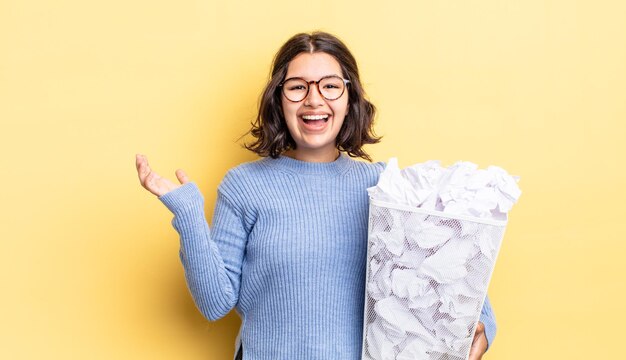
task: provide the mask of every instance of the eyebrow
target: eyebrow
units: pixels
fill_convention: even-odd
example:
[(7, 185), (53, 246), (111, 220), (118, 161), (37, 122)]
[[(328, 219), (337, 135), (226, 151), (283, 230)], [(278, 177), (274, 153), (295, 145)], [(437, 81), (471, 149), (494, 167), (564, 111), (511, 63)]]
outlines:
[[(328, 74), (323, 76), (316, 80), (315, 81), (319, 80), (320, 79), (332, 76), (336, 76), (342, 78), (344, 77), (338, 74), (332, 73), (334, 74)], [(302, 79), (307, 80), (307, 79), (301, 76), (286, 76), (285, 79), (297, 78), (301, 78)]]

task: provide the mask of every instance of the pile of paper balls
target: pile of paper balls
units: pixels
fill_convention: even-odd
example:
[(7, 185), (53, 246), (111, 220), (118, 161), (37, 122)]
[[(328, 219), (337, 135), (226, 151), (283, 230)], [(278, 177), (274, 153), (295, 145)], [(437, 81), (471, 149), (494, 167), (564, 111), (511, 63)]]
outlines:
[[(438, 161), (431, 161), (399, 170), (396, 159), (391, 159), (376, 186), (368, 189), (370, 198), (390, 205), (371, 205), (370, 210), (368, 249), (368, 278), (366, 290), (365, 348), (364, 357), (376, 360), (441, 359), (460, 360), (466, 358), (472, 341), (472, 334), (479, 316), (504, 230), (508, 212), (521, 194), (516, 179), (500, 168), (492, 166), (483, 171), (470, 162), (459, 162), (448, 168), (441, 167)], [(394, 209), (393, 204), (403, 205)], [(430, 212), (419, 212), (425, 208)]]

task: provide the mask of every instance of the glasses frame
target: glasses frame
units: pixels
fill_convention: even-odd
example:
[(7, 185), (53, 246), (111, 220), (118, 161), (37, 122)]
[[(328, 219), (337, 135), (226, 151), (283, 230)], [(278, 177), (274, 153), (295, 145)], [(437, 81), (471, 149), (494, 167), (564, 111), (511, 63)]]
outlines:
[[(329, 101), (333, 101), (338, 99), (342, 97), (347, 87), (347, 85), (352, 82), (337, 75), (328, 75), (323, 77), (316, 81), (312, 80), (308, 81), (300, 77), (294, 77), (288, 78), (282, 81), (278, 86), (282, 88), (281, 92), (284, 97), (289, 101), (295, 103), (299, 103), (307, 98), (312, 84), (315, 84), (318, 92), (325, 100)], [(323, 80), (329, 78), (337, 78), (341, 79), (344, 83), (344, 87), (341, 94), (337, 97), (333, 99), (329, 99), (323, 95), (318, 84)], [(290, 80), (294, 80), (295, 79), (301, 80), (307, 84), (307, 88), (306, 93), (301, 100), (296, 101), (289, 99), (285, 93), (284, 86), (283, 86), (286, 82)]]

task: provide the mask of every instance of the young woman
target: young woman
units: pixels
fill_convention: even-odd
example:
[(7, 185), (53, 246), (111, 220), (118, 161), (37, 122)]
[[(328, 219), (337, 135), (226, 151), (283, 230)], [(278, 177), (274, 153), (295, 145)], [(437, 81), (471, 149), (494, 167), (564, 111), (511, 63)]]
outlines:
[[(210, 320), (220, 319), (235, 307), (242, 320), (238, 357), (252, 360), (303, 359), (361, 360), (368, 212), (367, 188), (376, 184), (385, 163), (354, 161), (353, 156), (372, 161), (362, 146), (379, 142), (372, 130), (375, 108), (365, 97), (354, 57), (340, 40), (328, 33), (296, 34), (282, 46), (274, 60), (271, 77), (262, 95), (257, 120), (250, 131), (256, 140), (245, 146), (261, 156), (259, 160), (242, 164), (228, 171), (219, 187), (211, 230), (205, 219), (203, 198), (198, 188), (181, 169), (176, 171), (179, 185), (151, 171), (145, 156), (137, 155), (136, 163), (141, 185), (157, 196), (174, 214), (173, 225), (179, 234), (181, 243), (180, 255), (189, 289), (200, 311)], [(472, 347), (470, 359), (480, 359), (495, 335), (495, 320), (487, 299)]]

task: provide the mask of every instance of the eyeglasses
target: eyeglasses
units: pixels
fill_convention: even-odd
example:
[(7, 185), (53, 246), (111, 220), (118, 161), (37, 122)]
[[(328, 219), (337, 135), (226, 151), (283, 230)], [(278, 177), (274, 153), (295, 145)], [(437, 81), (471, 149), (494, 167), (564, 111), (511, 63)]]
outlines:
[(287, 99), (292, 102), (299, 102), (305, 99), (308, 95), (311, 84), (316, 84), (318, 91), (323, 98), (330, 101), (340, 98), (343, 94), (347, 85), (350, 81), (335, 75), (329, 75), (331, 76), (326, 76), (317, 81), (307, 81), (304, 79), (297, 77), (290, 78), (285, 80), (278, 85), (282, 88), (282, 92)]

